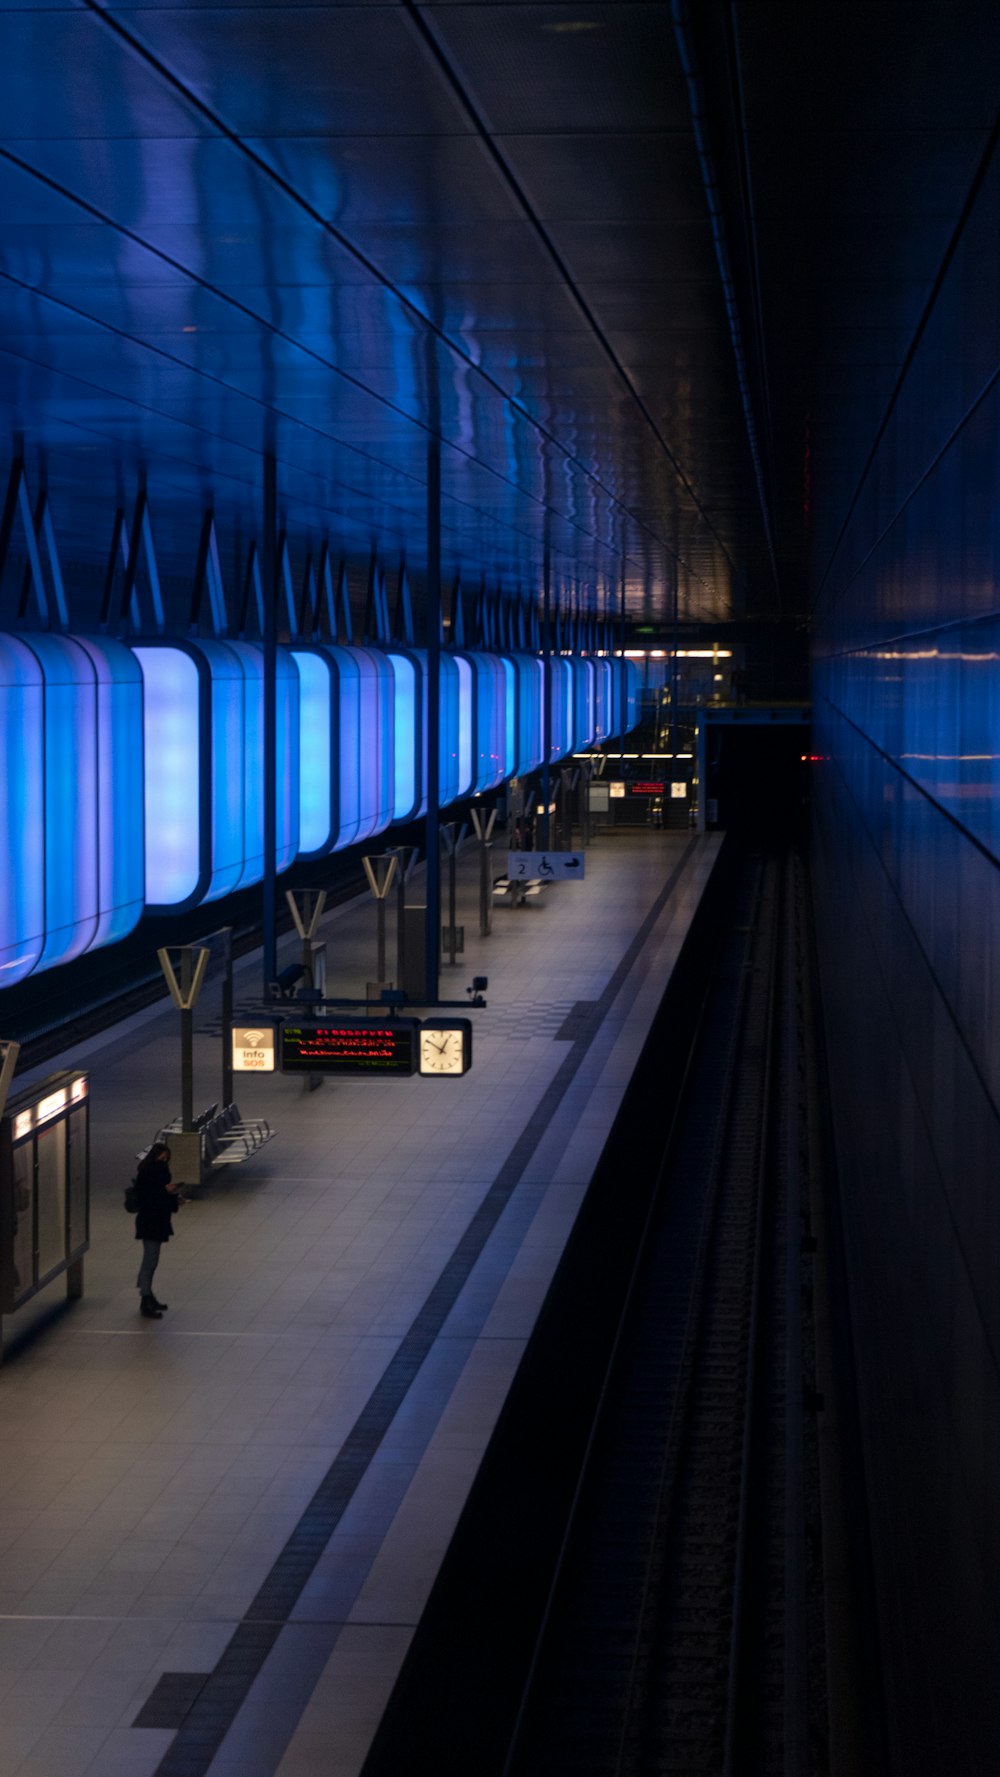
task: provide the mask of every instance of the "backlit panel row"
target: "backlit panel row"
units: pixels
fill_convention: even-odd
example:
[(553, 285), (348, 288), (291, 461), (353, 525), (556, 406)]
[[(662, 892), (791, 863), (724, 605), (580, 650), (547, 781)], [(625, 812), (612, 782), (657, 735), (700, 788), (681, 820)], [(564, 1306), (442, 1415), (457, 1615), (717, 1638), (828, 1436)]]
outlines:
[[(28, 634), (0, 637), (0, 834), (7, 865), (0, 877), (0, 986), (126, 936), (146, 909), (183, 911), (252, 885), (263, 876), (263, 653), (258, 645), (233, 641), (145, 641), (131, 645), (107, 638)], [(277, 650), (276, 869), (334, 852), (422, 814), (427, 806), (427, 661), (423, 651), (312, 644)], [(545, 745), (545, 663), (536, 656), (443, 652), (440, 665), (439, 797), (442, 807), (540, 767)], [(637, 676), (630, 662), (557, 656), (551, 663), (551, 760), (594, 745), (634, 724)]]

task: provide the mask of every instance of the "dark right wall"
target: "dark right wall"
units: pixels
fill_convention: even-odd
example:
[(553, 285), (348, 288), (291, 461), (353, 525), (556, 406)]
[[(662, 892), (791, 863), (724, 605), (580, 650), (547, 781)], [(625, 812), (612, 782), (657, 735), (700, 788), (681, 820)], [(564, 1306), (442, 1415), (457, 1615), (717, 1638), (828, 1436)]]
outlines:
[(968, 1777), (1000, 1770), (1000, 250), (1000, 169), (995, 158), (982, 179), (840, 547), (817, 615), (814, 681), (814, 847), (818, 926), (841, 1207), (893, 1774)]

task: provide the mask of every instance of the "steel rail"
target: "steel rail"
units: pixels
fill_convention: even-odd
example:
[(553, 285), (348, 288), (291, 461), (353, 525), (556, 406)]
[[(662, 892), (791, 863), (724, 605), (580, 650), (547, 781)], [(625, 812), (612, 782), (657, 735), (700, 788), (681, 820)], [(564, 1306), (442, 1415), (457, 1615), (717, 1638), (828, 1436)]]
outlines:
[(736, 1777), (740, 1713), (741, 1672), (743, 1663), (744, 1619), (747, 1568), (749, 1559), (751, 1473), (756, 1432), (755, 1401), (759, 1393), (758, 1372), (766, 1356), (761, 1350), (761, 1304), (765, 1241), (765, 1212), (769, 1204), (775, 1130), (774, 1103), (776, 1030), (778, 999), (783, 974), (778, 944), (783, 897), (781, 877), (774, 866), (776, 879), (771, 912), (770, 959), (764, 1048), (761, 1120), (758, 1132), (756, 1206), (744, 1399), (744, 1420), (736, 1540), (724, 1752), (723, 1777)]
[[(631, 1740), (645, 1703), (638, 1698), (641, 1649), (650, 1631), (650, 1616), (659, 1613), (663, 1597), (655, 1583), (654, 1569), (661, 1557), (667, 1527), (676, 1509), (675, 1493), (683, 1451), (682, 1441), (690, 1414), (697, 1377), (697, 1349), (704, 1334), (708, 1302), (708, 1273), (723, 1186), (726, 1145), (732, 1126), (735, 1095), (753, 963), (745, 961), (737, 1004), (734, 1010), (721, 1090), (722, 1111), (717, 1121), (699, 1241), (691, 1284), (690, 1305), (679, 1367), (680, 1380), (661, 1461), (655, 1514), (633, 1644), (629, 1684), (615, 1768), (615, 1777), (623, 1777), (629, 1760)], [(752, 924), (758, 927), (763, 886), (763, 872), (757, 879)]]

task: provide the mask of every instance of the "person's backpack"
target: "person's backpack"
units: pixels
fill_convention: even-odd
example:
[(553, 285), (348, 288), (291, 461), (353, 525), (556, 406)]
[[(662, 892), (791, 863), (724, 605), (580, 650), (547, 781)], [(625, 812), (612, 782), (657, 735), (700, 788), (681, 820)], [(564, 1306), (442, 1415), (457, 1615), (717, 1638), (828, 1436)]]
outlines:
[(135, 1214), (138, 1210), (138, 1202), (137, 1181), (134, 1180), (126, 1186), (124, 1194), (124, 1208), (127, 1214)]

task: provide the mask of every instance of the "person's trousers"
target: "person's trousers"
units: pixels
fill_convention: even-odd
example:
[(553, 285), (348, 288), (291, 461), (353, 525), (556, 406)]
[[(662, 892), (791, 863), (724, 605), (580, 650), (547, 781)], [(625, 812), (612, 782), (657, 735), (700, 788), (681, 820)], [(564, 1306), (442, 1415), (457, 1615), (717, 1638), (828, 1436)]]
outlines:
[(162, 1241), (145, 1238), (142, 1243), (143, 1249), (143, 1256), (137, 1279), (137, 1287), (143, 1297), (151, 1294), (153, 1278), (159, 1260)]

